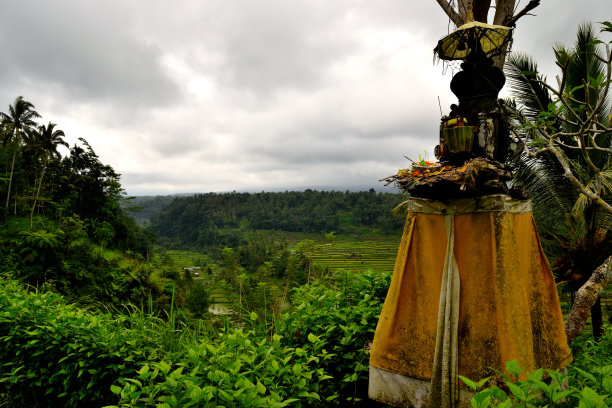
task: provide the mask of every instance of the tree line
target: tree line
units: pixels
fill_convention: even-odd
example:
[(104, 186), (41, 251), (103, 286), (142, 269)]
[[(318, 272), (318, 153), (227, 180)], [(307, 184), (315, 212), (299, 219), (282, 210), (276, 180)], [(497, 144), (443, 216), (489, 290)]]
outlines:
[[(104, 257), (104, 248), (112, 248), (143, 259), (150, 255), (155, 238), (153, 233), (137, 226), (135, 222), (119, 205), (124, 193), (120, 183), (120, 175), (110, 166), (102, 163), (88, 142), (83, 137), (71, 148), (65, 140), (65, 134), (55, 123), (39, 124), (40, 115), (32, 104), (19, 95), (6, 111), (0, 113), (0, 196), (3, 207), (0, 211), (0, 271), (35, 286), (45, 284), (63, 294), (113, 303), (145, 296), (148, 291), (148, 273), (143, 269), (131, 271), (133, 275), (130, 279), (124, 279), (126, 272), (115, 262)], [(68, 149), (68, 154), (63, 157), (58, 150), (61, 145)]]
[(316, 191), (308, 190), (301, 192), (294, 191), (250, 193), (210, 193), (184, 197), (176, 197), (167, 207), (152, 217), (150, 227), (159, 237), (162, 243), (183, 247), (203, 248), (214, 246), (224, 246), (235, 247), (242, 242), (241, 231), (252, 230), (273, 230), (310, 233), (349, 232), (363, 228), (376, 229), (384, 233), (392, 233), (400, 231), (403, 225), (403, 219), (392, 215), (391, 211), (401, 202), (401, 194), (379, 193), (371, 189), (363, 192)]

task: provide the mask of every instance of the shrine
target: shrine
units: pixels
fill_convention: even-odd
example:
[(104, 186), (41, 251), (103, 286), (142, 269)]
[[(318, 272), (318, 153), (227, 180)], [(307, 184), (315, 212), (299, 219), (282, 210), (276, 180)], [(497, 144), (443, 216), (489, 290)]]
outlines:
[(504, 72), (493, 64), (493, 57), (504, 53), (513, 33), (509, 27), (490, 25), (474, 21), (469, 8), (467, 23), (439, 41), (434, 51), (441, 60), (462, 60), (460, 71), (453, 77), (450, 87), (458, 99), (448, 115), (441, 118), (439, 144), (435, 149), (437, 162), (421, 161), (382, 180), (396, 185), (410, 194), (410, 198), (400, 206), (406, 211), (406, 223), (397, 255), (393, 277), (379, 320), (370, 354), (369, 398), (394, 406), (409, 407), (469, 407), (472, 395), (459, 379), (458, 374), (475, 381), (488, 376), (494, 382), (500, 380), (507, 361), (515, 360), (524, 369), (522, 377), (539, 368), (560, 370), (573, 360), (567, 344), (559, 301), (552, 272), (541, 246), (531, 210), (531, 203), (520, 189), (507, 187), (513, 175), (504, 163), (509, 155), (514, 155), (520, 147), (510, 136), (508, 118), (503, 101), (497, 97), (505, 82)]

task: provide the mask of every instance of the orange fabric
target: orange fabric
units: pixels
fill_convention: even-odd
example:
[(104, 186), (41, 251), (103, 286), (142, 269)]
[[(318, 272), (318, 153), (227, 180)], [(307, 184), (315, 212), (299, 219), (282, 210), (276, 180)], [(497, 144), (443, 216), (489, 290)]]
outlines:
[[(458, 336), (459, 374), (475, 380), (492, 375), (495, 369), (504, 371), (506, 361), (517, 359), (519, 365), (526, 368), (523, 376), (538, 368), (559, 369), (565, 367), (572, 359), (566, 340), (557, 292), (550, 268), (542, 250), (531, 213), (511, 213), (503, 211), (489, 211), (454, 215), (454, 252), (460, 274), (460, 299)], [(444, 214), (410, 212), (408, 216), (399, 248), (393, 277), (377, 327), (370, 356), (370, 365), (381, 369), (420, 379), (431, 379), (435, 345), (440, 288), (447, 242)]]

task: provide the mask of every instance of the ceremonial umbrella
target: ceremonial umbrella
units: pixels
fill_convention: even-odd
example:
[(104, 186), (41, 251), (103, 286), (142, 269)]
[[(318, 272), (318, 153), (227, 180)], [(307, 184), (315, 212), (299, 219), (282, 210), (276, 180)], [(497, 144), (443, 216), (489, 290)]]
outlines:
[(434, 50), (440, 59), (447, 60), (462, 60), (474, 52), (482, 51), (487, 57), (491, 57), (502, 52), (506, 44), (510, 41), (511, 37), (512, 28), (498, 25), (492, 25), (472, 20), (461, 26), (453, 32), (440, 40)]

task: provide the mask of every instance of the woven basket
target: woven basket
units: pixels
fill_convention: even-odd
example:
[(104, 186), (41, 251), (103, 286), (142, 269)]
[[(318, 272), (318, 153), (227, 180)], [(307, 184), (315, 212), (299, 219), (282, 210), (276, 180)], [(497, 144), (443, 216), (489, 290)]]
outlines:
[(460, 127), (448, 128), (443, 129), (446, 147), (453, 153), (467, 152), (471, 152), (474, 139), (474, 134), (477, 129), (475, 126), (458, 126)]

